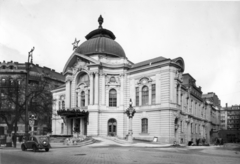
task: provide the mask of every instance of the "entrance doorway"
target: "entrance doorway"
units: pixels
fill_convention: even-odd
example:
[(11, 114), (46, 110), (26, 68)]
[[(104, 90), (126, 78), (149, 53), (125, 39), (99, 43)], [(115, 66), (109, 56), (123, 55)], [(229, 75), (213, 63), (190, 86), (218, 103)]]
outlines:
[(115, 119), (110, 119), (108, 122), (108, 135), (111, 136), (116, 136), (117, 132), (117, 123)]

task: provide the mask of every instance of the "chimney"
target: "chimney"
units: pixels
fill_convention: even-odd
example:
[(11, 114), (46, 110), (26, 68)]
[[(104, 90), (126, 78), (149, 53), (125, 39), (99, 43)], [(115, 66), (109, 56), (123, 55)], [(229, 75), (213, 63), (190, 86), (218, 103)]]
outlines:
[(226, 109), (228, 107), (228, 103), (226, 103)]

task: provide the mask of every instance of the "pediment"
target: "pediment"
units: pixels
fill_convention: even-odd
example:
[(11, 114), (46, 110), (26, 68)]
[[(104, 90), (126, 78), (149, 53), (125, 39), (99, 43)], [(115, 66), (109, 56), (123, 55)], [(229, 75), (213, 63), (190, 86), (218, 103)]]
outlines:
[(74, 70), (83, 69), (87, 69), (88, 65), (99, 65), (100, 63), (100, 62), (90, 57), (86, 56), (85, 55), (74, 52), (70, 57), (65, 65), (64, 70), (63, 68), (63, 73), (64, 73), (69, 69)]

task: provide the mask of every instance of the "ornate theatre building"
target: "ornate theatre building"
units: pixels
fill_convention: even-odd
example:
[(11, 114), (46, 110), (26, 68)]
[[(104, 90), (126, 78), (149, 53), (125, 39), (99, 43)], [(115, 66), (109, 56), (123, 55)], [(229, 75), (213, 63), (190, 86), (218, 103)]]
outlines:
[(70, 135), (77, 131), (80, 135), (95, 136), (115, 136), (121, 138), (127, 138), (128, 132), (129, 120), (125, 112), (129, 105), (130, 98), (136, 111), (132, 120), (133, 136), (136, 139), (152, 140), (156, 137), (160, 143), (172, 143), (176, 141), (180, 143), (185, 143), (192, 139), (203, 137), (207, 138), (211, 129), (216, 124), (212, 124), (206, 117), (208, 108), (201, 97), (202, 93), (200, 87), (196, 87), (194, 79), (188, 74), (184, 75), (184, 61), (181, 57), (173, 59), (159, 57), (135, 64), (128, 59), (122, 47), (115, 40), (115, 35), (109, 30), (102, 28), (103, 19), (100, 15), (99, 20), (99, 28), (90, 32), (86, 37), (87, 40), (77, 47), (66, 63), (63, 70), (65, 77), (65, 85), (53, 90), (52, 90), (54, 101), (52, 121), (52, 134), (61, 135)]

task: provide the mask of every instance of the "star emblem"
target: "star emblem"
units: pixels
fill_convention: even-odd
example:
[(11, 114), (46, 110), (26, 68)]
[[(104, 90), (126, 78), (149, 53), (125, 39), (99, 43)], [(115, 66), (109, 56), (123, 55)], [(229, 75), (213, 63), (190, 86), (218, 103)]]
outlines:
[(74, 43), (72, 43), (73, 47), (73, 50), (77, 48), (78, 46), (78, 42), (79, 44), (80, 40), (77, 40), (76, 37)]

